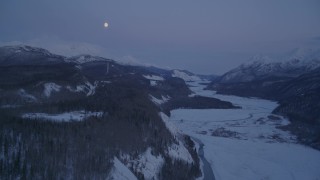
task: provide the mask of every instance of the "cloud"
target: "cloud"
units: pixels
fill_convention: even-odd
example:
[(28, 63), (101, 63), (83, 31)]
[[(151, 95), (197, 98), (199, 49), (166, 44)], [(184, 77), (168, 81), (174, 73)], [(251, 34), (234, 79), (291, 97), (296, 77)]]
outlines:
[(134, 57), (131, 55), (125, 55), (127, 56), (123, 56), (119, 58), (118, 57), (119, 62), (124, 63), (122, 64), (133, 65), (144, 65)]
[(311, 46), (315, 46), (320, 48), (320, 36), (316, 37), (314, 37), (309, 39), (307, 42), (307, 44), (309, 44)]

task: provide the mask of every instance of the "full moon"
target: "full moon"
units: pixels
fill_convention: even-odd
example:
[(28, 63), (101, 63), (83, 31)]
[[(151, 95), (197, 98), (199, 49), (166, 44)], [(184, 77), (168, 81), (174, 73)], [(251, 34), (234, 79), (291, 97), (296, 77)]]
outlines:
[(110, 25), (106, 22), (104, 24), (105, 29), (106, 28)]

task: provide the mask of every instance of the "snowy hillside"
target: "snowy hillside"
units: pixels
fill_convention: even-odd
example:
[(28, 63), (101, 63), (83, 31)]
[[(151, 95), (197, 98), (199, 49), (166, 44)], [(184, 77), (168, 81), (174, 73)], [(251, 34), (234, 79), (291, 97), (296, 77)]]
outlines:
[(55, 56), (47, 50), (45, 49), (34, 47), (29, 46), (25, 45), (19, 45), (15, 46), (5, 46), (1, 48), (4, 48), (4, 52), (7, 52), (1, 55), (5, 55), (1, 57), (3, 57), (7, 54), (11, 54), (14, 53), (22, 55), (26, 55), (22, 53), (29, 53), (27, 52), (32, 53), (32, 52), (35, 53), (40, 53), (47, 56)]
[(137, 180), (136, 176), (117, 158), (115, 156), (114, 161), (114, 167), (113, 167), (109, 176), (107, 179), (110, 180), (115, 180), (119, 179), (128, 180)]
[(183, 79), (185, 81), (197, 81), (201, 79), (197, 76), (191, 73), (179, 70), (173, 70), (172, 77), (175, 77)]
[(38, 65), (55, 64), (62, 63), (64, 58), (61, 56), (53, 54), (46, 50), (41, 48), (32, 47), (24, 45), (21, 45), (17, 46), (6, 46), (0, 47), (0, 64), (3, 66), (24, 65)]

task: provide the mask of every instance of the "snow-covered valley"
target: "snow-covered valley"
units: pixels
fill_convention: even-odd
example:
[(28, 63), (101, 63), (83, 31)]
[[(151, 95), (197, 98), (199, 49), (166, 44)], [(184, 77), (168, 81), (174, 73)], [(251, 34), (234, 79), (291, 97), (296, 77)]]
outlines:
[(196, 95), (212, 97), (227, 101), (241, 107), (241, 109), (178, 109), (171, 111), (171, 115), (170, 120), (178, 129), (203, 143), (204, 156), (210, 164), (216, 180), (225, 179), (231, 180), (236, 179), (254, 180), (261, 179), (320, 179), (320, 152), (311, 148), (298, 144), (295, 136), (277, 127), (291, 123), (281, 116), (273, 115), (272, 111), (279, 105), (272, 101), (253, 98), (246, 98), (234, 96), (218, 95), (213, 91), (203, 90), (205, 82), (197, 82), (188, 82), (189, 87)]

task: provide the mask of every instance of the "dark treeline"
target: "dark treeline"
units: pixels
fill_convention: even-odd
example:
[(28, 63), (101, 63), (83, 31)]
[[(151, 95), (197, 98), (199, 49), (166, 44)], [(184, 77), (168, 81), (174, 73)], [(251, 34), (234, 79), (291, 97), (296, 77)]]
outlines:
[[(112, 165), (111, 159), (115, 155), (116, 151), (113, 147), (108, 138), (104, 138), (105, 132), (101, 130), (100, 126), (103, 122), (102, 120), (92, 119), (79, 123), (74, 122), (66, 123), (56, 123), (38, 120), (30, 120), (8, 117), (5, 113), (1, 112), (1, 132), (0, 136), (1, 140), (1, 146), (0, 153), (3, 157), (0, 162), (0, 173), (1, 179), (57, 179), (71, 177), (75, 179), (84, 179), (92, 177), (99, 179), (105, 178)], [(93, 128), (96, 131), (92, 132)]]
[(241, 108), (237, 106), (235, 106), (229, 102), (219, 100), (219, 99), (207, 97), (199, 96), (196, 96), (192, 97), (181, 97), (173, 99), (162, 105), (162, 107), (163, 111), (167, 114), (170, 114), (170, 111), (174, 109), (180, 109), (178, 108), (189, 109), (224, 109)]

